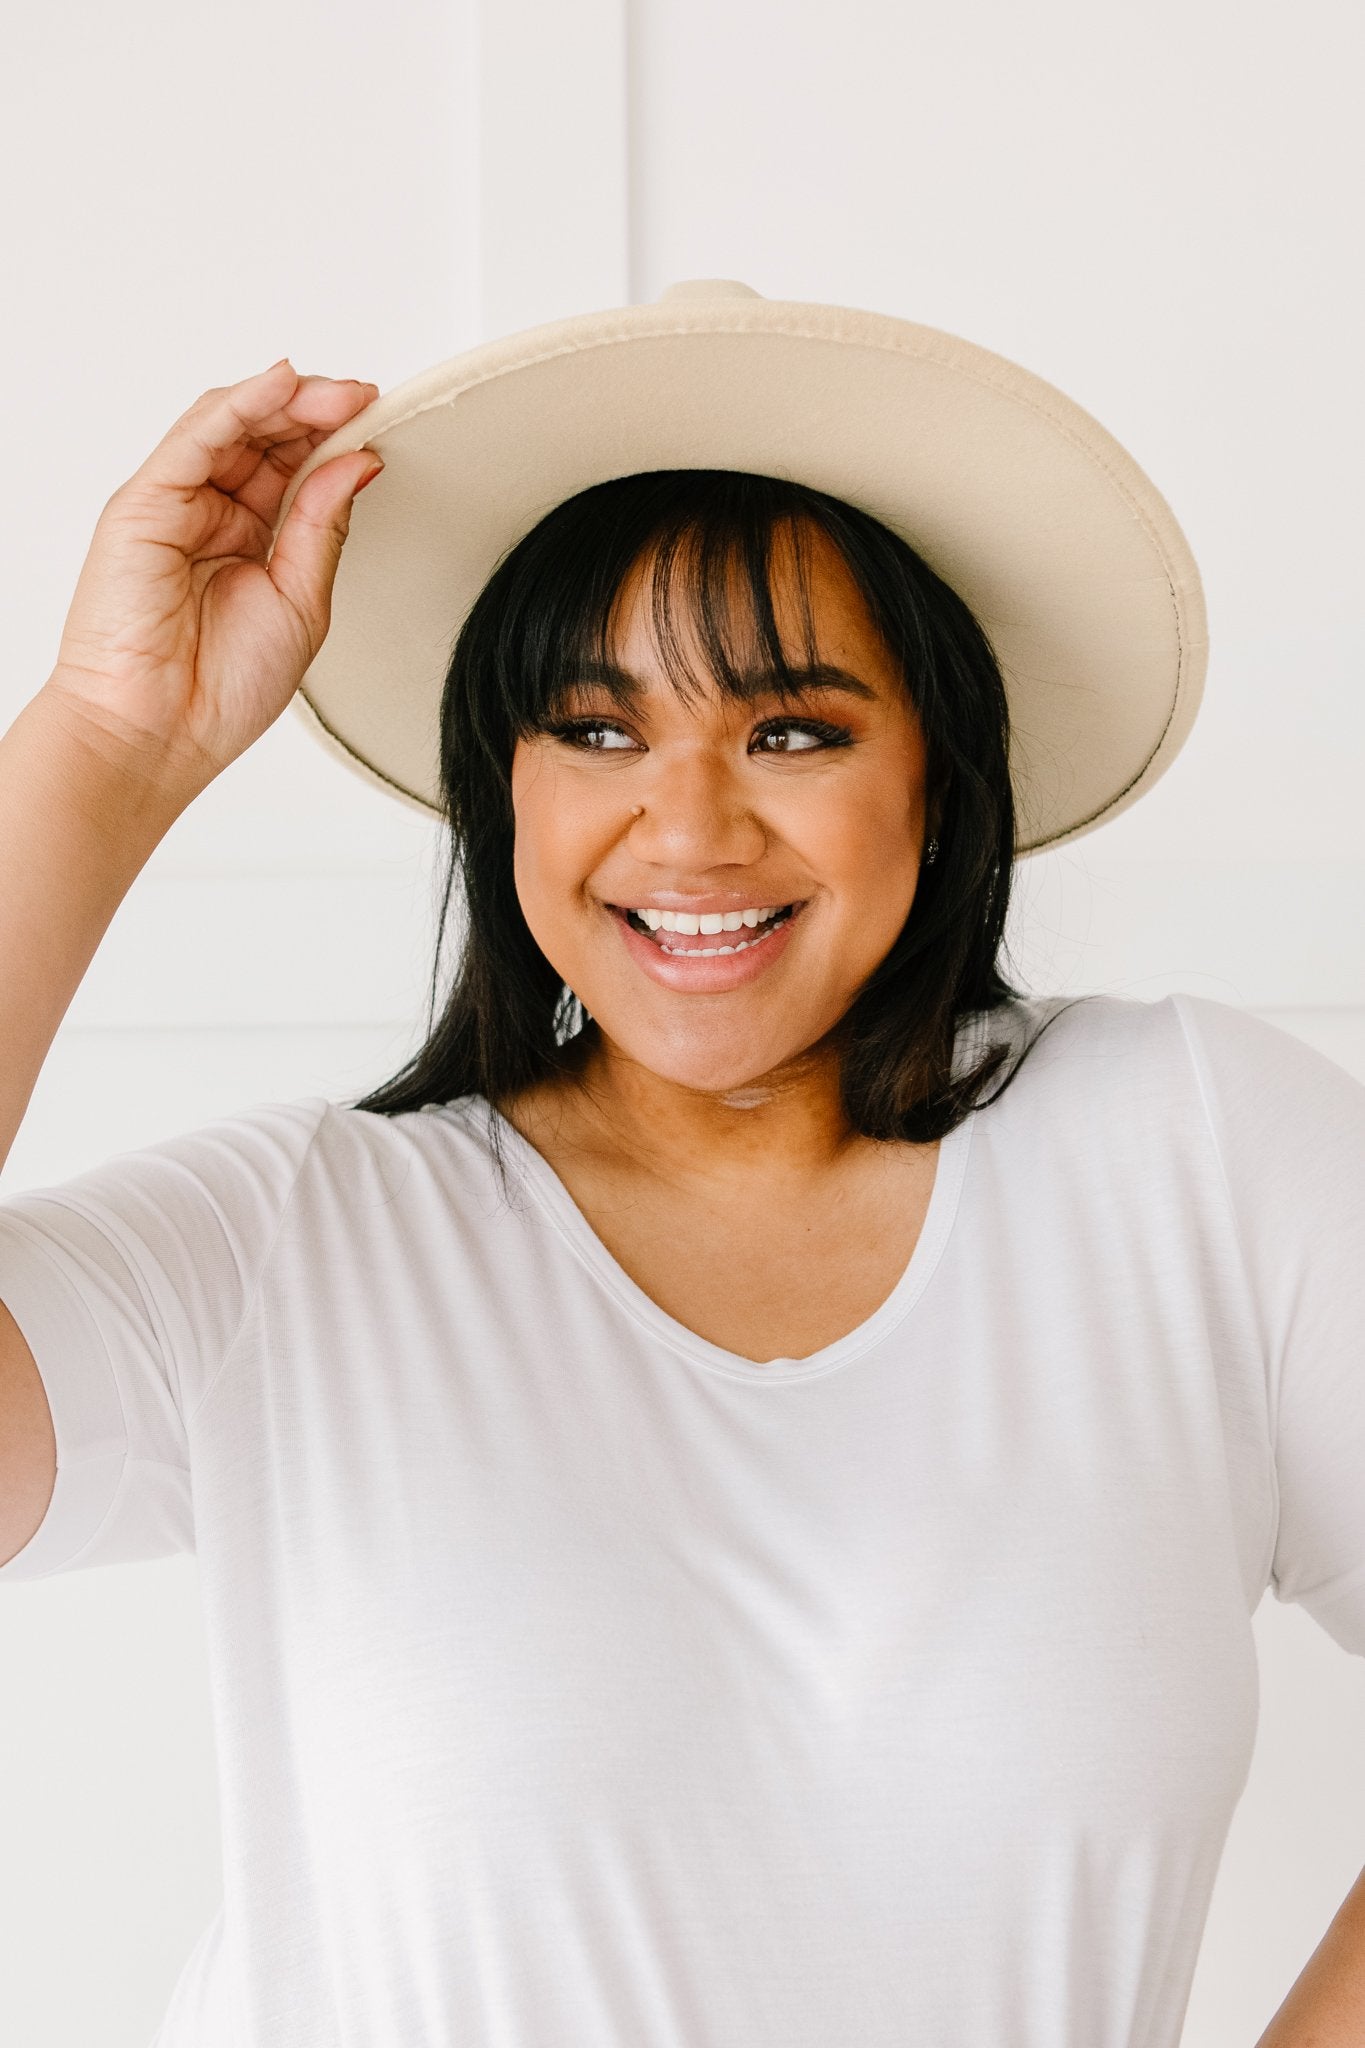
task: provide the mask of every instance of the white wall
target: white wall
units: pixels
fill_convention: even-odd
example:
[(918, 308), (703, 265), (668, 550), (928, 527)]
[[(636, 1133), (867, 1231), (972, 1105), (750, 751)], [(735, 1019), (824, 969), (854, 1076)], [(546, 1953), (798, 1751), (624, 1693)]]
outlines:
[[(6, 316), (0, 359), (9, 405), (0, 524), (5, 643), (0, 729), (43, 681), (99, 507), (192, 398), (289, 353), (298, 367), (392, 383), (487, 335), (706, 276), (738, 276), (770, 295), (860, 304), (956, 331), (1018, 360), (1078, 398), (1126, 444), (1170, 500), (1204, 570), (1213, 648), (1205, 704), (1183, 756), (1141, 804), (1088, 839), (1020, 866), (1014, 933), (1032, 987), (1158, 996), (1176, 987), (1250, 1005), (1365, 1076), (1360, 652), (1360, 12), (1347, 0), (1311, 0), (1291, 17), (1259, 0), (1150, 0), (1141, 8), (972, 0), (951, 9), (869, 0), (406, 0), (394, 10), (306, 0), (242, 0), (233, 8), (87, 1), (8, 20), (0, 102)], [(394, 1069), (417, 1035), (429, 962), (435, 838), (423, 820), (346, 773), (285, 717), (176, 824), (121, 910), (55, 1044), (0, 1187), (19, 1190), (257, 1100), (359, 1093)], [(186, 1558), (7, 1588), (0, 1614), (0, 2028), (25, 2048), (142, 2048), (186, 1952), (218, 1900), (215, 1779), (194, 1562)], [(1223, 1861), (1185, 2033), (1185, 2048), (1251, 2047), (1365, 1860), (1365, 1661), (1348, 1658), (1304, 1615), (1266, 1600), (1255, 1617), (1263, 1690), (1259, 1748)]]

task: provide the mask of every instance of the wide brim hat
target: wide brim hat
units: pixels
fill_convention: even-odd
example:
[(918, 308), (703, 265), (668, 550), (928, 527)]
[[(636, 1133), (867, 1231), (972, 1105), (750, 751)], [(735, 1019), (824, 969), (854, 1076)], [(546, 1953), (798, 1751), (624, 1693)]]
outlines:
[(861, 508), (905, 540), (966, 603), (987, 633), (1003, 674), (1009, 706), (1018, 855), (1058, 846), (1128, 809), (1169, 767), (1195, 720), (1207, 664), (1206, 612), (1196, 560), (1169, 506), (1137, 462), (1086, 410), (1038, 375), (967, 339), (885, 314), (812, 302), (768, 299), (734, 279), (674, 283), (655, 302), (587, 313), (494, 339), (422, 371), (382, 395), (312, 452), (286, 490), (275, 531), (311, 470), (342, 453), (371, 447), (386, 464), (378, 485), (355, 499), (332, 594), (330, 628), (292, 703), (315, 737), (347, 765), (396, 799), (441, 819), (439, 705), (458, 630), (498, 561), (556, 505), (592, 484), (638, 472), (689, 467), (749, 471), (803, 483)]

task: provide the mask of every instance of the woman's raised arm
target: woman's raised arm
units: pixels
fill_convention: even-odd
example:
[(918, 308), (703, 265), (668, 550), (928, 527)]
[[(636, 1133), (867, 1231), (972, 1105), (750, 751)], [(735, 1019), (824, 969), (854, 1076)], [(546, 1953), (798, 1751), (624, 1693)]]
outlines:
[(369, 451), (352, 452), (320, 467), (301, 489), (271, 549), (272, 528), (286, 486), (311, 451), (378, 394), (376, 385), (299, 376), (285, 359), (257, 377), (203, 393), (105, 505), (77, 584), (52, 674), (0, 740), (0, 1166), (8, 1155), (54, 1035), (116, 910), (151, 852), (179, 813), (283, 712), (329, 629), (331, 592), (356, 490), (381, 465)]

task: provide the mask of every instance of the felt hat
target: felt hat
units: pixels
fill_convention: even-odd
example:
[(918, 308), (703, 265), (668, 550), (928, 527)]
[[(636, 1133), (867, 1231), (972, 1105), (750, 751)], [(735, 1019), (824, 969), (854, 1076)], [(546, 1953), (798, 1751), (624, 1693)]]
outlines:
[(329, 632), (292, 702), (314, 736), (373, 785), (439, 818), (439, 704), (458, 629), (497, 562), (553, 507), (591, 484), (641, 471), (685, 467), (751, 471), (807, 484), (865, 510), (907, 541), (972, 610), (992, 643), (1008, 690), (1018, 855), (1066, 843), (1125, 810), (1169, 768), (1195, 720), (1207, 663), (1206, 612), (1197, 564), (1170, 507), (1131, 455), (1083, 408), (1036, 374), (965, 338), (878, 312), (763, 296), (734, 279), (671, 284), (657, 301), (578, 315), (498, 338), (424, 370), (384, 393), (314, 450), (285, 491), (276, 530), (310, 471), (342, 452), (373, 447), (386, 464), (378, 486), (356, 498), (333, 589)]

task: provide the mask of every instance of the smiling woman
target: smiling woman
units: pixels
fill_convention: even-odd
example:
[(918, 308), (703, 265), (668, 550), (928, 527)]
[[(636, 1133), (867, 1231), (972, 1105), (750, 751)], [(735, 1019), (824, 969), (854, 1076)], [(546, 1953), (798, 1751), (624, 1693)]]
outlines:
[[(710, 1096), (822, 1067), (847, 1133), (928, 1145), (959, 1124), (1010, 1056), (1007, 1043), (987, 1044), (973, 1064), (955, 1057), (963, 1020), (1020, 997), (999, 967), (1016, 839), (1005, 690), (990, 642), (968, 608), (907, 543), (865, 512), (802, 484), (731, 470), (646, 472), (594, 485), (557, 506), (506, 555), (474, 604), (455, 646), (441, 705), (442, 774), (451, 826), (442, 918), (461, 879), (468, 921), (455, 978), (426, 1042), (405, 1067), (355, 1106), (393, 1113), (476, 1093), (528, 1125), (537, 1108), (639, 1100), (643, 1074)], [(696, 938), (717, 938), (726, 918), (767, 911), (768, 934), (735, 949), (664, 941), (662, 917), (697, 918)]]
[[(0, 1575), (6, 1582), (194, 1550), (218, 1685), (225, 1902), (183, 1968), (161, 2046), (592, 2042), (593, 2047), (1176, 2048), (1219, 1854), (1251, 1760), (1258, 1692), (1250, 1616), (1269, 1585), (1365, 1652), (1364, 1089), (1279, 1029), (1204, 998), (1025, 997), (999, 971), (1013, 857), (1086, 830), (1150, 784), (1187, 730), (1200, 589), (1171, 517), (1095, 424), (1040, 386), (932, 331), (736, 301), (587, 324), (575, 383), (563, 328), (460, 363), (394, 399), (389, 477), (364, 499), (336, 661), (311, 684), (400, 790), (431, 787), (406, 740), (432, 732), (438, 619), (456, 634), (438, 719), (450, 866), (469, 913), (454, 981), (415, 1061), (360, 1103), (268, 1102), (0, 1203)], [(105, 510), (63, 637), (63, 665), (0, 744), (0, 1077), (18, 1104), (119, 895), (186, 802), (285, 707), (321, 638), (351, 495), (368, 462), (353, 449), (314, 468), (263, 559), (270, 521), (323, 425), (368, 409), (281, 366), (199, 403)], [(850, 441), (860, 509), (747, 464), (583, 478), (607, 407), (638, 450), (678, 393), (681, 446), (749, 452), (753, 417), (821, 479)], [(976, 596), (971, 606), (900, 535), (911, 533)], [(540, 522), (508, 532), (510, 476)]]

